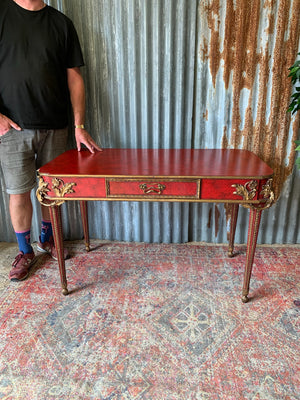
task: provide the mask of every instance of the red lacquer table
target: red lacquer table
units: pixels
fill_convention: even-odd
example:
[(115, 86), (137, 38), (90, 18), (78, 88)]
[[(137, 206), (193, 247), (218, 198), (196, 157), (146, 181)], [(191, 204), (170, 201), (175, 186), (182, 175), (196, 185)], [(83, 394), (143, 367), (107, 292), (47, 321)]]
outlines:
[(207, 149), (203, 150), (177, 149), (106, 149), (93, 154), (86, 150), (69, 150), (38, 170), (39, 184), (37, 196), (40, 203), (50, 207), (50, 213), (54, 231), (54, 240), (58, 255), (58, 261), (63, 295), (68, 294), (65, 264), (63, 256), (63, 244), (60, 205), (66, 201), (78, 200), (80, 205), (86, 249), (89, 250), (89, 240), (87, 206), (87, 201), (95, 200), (108, 201), (144, 201), (181, 202), (211, 202), (228, 203), (231, 209), (231, 221), (228, 256), (233, 256), (234, 237), (238, 213), (239, 204), (250, 209), (246, 260), (242, 293), (242, 301), (247, 303), (252, 268), (262, 210), (271, 206), (274, 200), (272, 188), (273, 170), (253, 153), (243, 150), (223, 150)]

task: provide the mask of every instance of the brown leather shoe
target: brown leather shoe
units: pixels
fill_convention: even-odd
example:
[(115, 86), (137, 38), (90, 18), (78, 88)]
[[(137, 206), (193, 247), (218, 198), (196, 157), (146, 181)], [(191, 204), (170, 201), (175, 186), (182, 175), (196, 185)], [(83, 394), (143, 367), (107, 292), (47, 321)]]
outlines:
[(35, 256), (34, 252), (25, 254), (21, 251), (20, 251), (12, 264), (12, 268), (9, 274), (9, 279), (12, 281), (20, 281), (25, 280), (28, 276), (30, 268), (33, 264), (35, 261)]
[[(49, 241), (43, 243), (42, 244), (40, 240), (37, 245), (37, 251), (49, 254), (54, 260), (57, 260), (57, 252), (54, 243), (53, 237), (50, 237)], [(70, 258), (70, 255), (67, 249), (65, 247), (64, 250), (64, 258), (65, 260)]]

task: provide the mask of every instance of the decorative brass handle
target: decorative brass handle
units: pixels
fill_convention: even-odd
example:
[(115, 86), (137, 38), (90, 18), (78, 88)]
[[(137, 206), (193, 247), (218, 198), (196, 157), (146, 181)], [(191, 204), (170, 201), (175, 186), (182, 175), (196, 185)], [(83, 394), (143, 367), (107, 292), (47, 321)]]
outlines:
[[(267, 209), (271, 207), (275, 201), (275, 197), (274, 193), (272, 189), (273, 180), (271, 177), (262, 188), (260, 195), (263, 196), (263, 199), (259, 199), (261, 203), (257, 204), (242, 204), (244, 208), (249, 208), (262, 210)], [(243, 200), (248, 201), (252, 200), (255, 197), (257, 188), (257, 181), (253, 180), (254, 181), (247, 182), (244, 186), (239, 184), (234, 184), (231, 186), (236, 188), (236, 190), (233, 194), (239, 195), (243, 197)]]
[(157, 187), (153, 186), (149, 186), (149, 188), (146, 183), (142, 183), (144, 184), (140, 184), (139, 187), (143, 192), (145, 194), (154, 193), (161, 194), (165, 188), (165, 185), (159, 183), (158, 182)]
[(232, 193), (236, 195), (242, 196), (244, 200), (248, 201), (253, 199), (255, 197), (257, 189), (258, 183), (257, 181), (253, 180), (248, 182), (247, 181), (244, 185), (238, 184), (234, 184), (231, 186), (236, 188), (236, 190)]
[(36, 193), (37, 198), (40, 203), (45, 206), (50, 207), (55, 205), (58, 206), (65, 202), (64, 197), (67, 194), (74, 193), (73, 186), (76, 186), (76, 183), (64, 183), (62, 179), (54, 178), (52, 180), (52, 188), (56, 195), (61, 199), (52, 200), (52, 201), (47, 199), (47, 194), (50, 190), (47, 183), (44, 180), (42, 176), (38, 174), (39, 182), (39, 186)]

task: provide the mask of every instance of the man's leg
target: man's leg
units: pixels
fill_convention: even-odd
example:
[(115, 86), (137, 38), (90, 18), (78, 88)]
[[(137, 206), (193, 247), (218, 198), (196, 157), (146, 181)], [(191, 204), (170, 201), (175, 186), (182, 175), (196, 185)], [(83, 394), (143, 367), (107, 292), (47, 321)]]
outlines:
[(49, 207), (43, 206), (41, 206), (42, 218), (41, 224), (41, 228), (40, 243), (42, 243), (49, 242), (53, 236), (51, 219), (50, 218)]
[(13, 262), (9, 277), (13, 281), (20, 281), (26, 279), (29, 273), (30, 266), (33, 264), (35, 257), (30, 241), (30, 233), (32, 217), (32, 205), (31, 204), (30, 191), (22, 194), (10, 194), (9, 207), (12, 224), (15, 231), (19, 247), (19, 253)]
[(11, 220), (15, 232), (19, 232), (31, 229), (32, 217), (33, 210), (30, 196), (30, 192), (20, 194), (10, 194), (9, 205)]

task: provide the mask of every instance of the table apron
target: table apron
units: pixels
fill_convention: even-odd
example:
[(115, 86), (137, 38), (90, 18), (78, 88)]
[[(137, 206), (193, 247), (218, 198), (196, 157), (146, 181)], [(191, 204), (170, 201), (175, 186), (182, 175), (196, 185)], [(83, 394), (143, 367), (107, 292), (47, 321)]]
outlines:
[(183, 201), (190, 202), (219, 202), (223, 203), (232, 202), (242, 204), (259, 204), (263, 199), (261, 191), (267, 179), (199, 178), (180, 178), (176, 177), (166, 178), (156, 178), (148, 177), (142, 178), (120, 177), (81, 177), (67, 176), (55, 177), (46, 175), (42, 177), (47, 187), (47, 192), (44, 199), (64, 201), (71, 200), (90, 200), (113, 201), (156, 201), (179, 202)]

